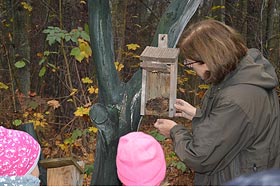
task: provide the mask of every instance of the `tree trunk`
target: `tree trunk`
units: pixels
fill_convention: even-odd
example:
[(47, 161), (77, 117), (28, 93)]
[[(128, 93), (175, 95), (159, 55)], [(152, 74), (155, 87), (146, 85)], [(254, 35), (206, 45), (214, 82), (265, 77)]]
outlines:
[(262, 32), (261, 30), (262, 25), (260, 24), (261, 20), (260, 14), (261, 12), (262, 5), (262, 1), (248, 0), (247, 13), (248, 17), (247, 15), (247, 45), (249, 48), (253, 47), (257, 48), (261, 48), (262, 44), (262, 40), (261, 36)]
[[(273, 32), (274, 30), (273, 25), (275, 16), (274, 15), (274, 11), (276, 7), (276, 3), (275, 0), (268, 0), (267, 13), (266, 17), (267, 19), (266, 29), (265, 34), (265, 40), (263, 41), (266, 41), (266, 50), (267, 56), (270, 56), (270, 51), (273, 50), (274, 50), (273, 41)], [(275, 29), (277, 29), (276, 27)]]
[[(112, 18), (113, 24), (111, 25), (115, 25), (114, 34), (114, 38), (115, 36), (116, 40), (114, 48), (116, 49), (117, 53), (116, 57), (116, 61), (120, 63), (123, 63), (123, 48), (125, 44), (125, 39), (126, 39), (125, 35), (126, 33), (125, 31), (127, 26), (126, 22), (127, 8), (127, 4), (128, 4), (127, 0), (117, 0), (112, 2)], [(122, 9), (122, 11), (118, 11), (121, 9)]]
[[(27, 9), (23, 8), (23, 4), (14, 2), (15, 7), (14, 8), (14, 19), (13, 36), (15, 48), (15, 55), (16, 57), (15, 61), (24, 61), (26, 65), (23, 68), (17, 69), (15, 77), (16, 77), (17, 86), (20, 92), (27, 96), (29, 91), (30, 91), (30, 49), (29, 34), (31, 26), (30, 25), (30, 14)], [(30, 1), (26, 1), (27, 3)]]

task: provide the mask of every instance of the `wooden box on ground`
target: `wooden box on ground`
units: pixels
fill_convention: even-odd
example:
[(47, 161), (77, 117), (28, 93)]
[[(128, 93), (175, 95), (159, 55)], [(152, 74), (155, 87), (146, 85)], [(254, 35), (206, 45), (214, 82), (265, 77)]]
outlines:
[(83, 180), (83, 171), (82, 166), (83, 168), (83, 163), (81, 162), (80, 161), (81, 167), (75, 159), (71, 158), (58, 158), (56, 159), (50, 159), (42, 160), (41, 159), (40, 164), (47, 169), (47, 185), (50, 186), (82, 186)]
[(142, 85), (141, 106), (140, 115), (152, 115), (169, 117), (173, 117), (176, 111), (174, 105), (176, 99), (177, 85), (177, 72), (179, 49), (177, 48), (155, 47), (147, 46), (140, 56), (142, 71)]

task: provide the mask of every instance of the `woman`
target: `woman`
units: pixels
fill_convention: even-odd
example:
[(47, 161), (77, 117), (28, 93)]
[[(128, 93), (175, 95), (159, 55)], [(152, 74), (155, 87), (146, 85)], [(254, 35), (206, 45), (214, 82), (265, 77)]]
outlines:
[(173, 121), (168, 119), (158, 119), (154, 125), (160, 132), (167, 137), (171, 137), (173, 141), (175, 151), (179, 158), (188, 166), (195, 171), (194, 185), (221, 185), (230, 180), (240, 175), (263, 170), (274, 167), (279, 167), (279, 139), (280, 135), (279, 120), (279, 103), (275, 88), (278, 84), (278, 80), (274, 69), (270, 63), (265, 59), (257, 49), (248, 49), (239, 34), (232, 28), (220, 22), (213, 20), (204, 20), (193, 25), (186, 31), (185, 36), (182, 40), (180, 47), (185, 57), (185, 64), (196, 72), (198, 76), (211, 86), (204, 96), (201, 109), (194, 107), (181, 99), (177, 99), (175, 106), (177, 112), (176, 116), (180, 117), (184, 117), (192, 121), (192, 134), (184, 126), (177, 124)]

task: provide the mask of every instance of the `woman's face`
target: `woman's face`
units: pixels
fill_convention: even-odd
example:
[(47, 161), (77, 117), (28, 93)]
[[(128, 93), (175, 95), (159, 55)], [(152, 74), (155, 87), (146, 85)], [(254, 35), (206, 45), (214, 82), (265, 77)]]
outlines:
[(205, 63), (199, 61), (195, 61), (190, 59), (187, 59), (186, 63), (184, 62), (186, 66), (193, 69), (202, 80), (205, 80), (206, 78), (205, 76), (207, 71), (209, 71), (209, 69)]
[(205, 74), (206, 76), (206, 71), (209, 71), (209, 69), (205, 63), (203, 64), (195, 63), (197, 64), (193, 64), (193, 69), (202, 80), (205, 80), (206, 79)]

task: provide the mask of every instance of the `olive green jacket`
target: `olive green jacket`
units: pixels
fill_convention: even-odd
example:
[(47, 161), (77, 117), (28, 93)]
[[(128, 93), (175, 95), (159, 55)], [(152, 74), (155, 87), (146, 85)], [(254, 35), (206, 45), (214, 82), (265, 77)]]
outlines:
[(263, 170), (273, 167), (279, 167), (280, 163), (280, 124), (279, 101), (275, 88), (278, 84), (277, 76), (273, 67), (260, 53), (257, 49), (249, 49), (247, 56), (242, 59), (236, 70), (226, 76), (224, 80), (219, 84), (211, 87), (205, 94), (201, 109), (198, 109), (192, 121), (192, 134), (186, 128), (181, 125), (177, 125), (171, 129), (171, 137), (173, 141), (175, 151), (179, 158), (189, 167), (195, 171), (195, 185), (222, 185), (226, 182), (240, 175)]

